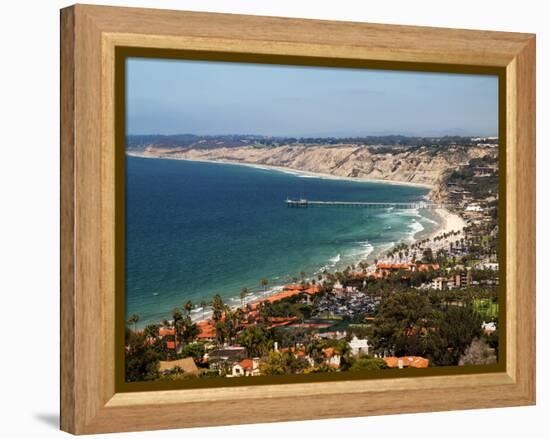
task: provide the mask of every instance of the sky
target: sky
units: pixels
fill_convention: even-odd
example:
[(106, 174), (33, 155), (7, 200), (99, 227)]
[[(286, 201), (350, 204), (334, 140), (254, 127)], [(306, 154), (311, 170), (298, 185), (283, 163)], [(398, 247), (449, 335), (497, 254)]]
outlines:
[(126, 67), (127, 134), (180, 134), (189, 133), (201, 135), (240, 134), (254, 134), (272, 136), (327, 137), (399, 134), (414, 136), (468, 135), (493, 136), (498, 135), (498, 78), (494, 76), (315, 67), (281, 66), (239, 63), (133, 58), (128, 58)]

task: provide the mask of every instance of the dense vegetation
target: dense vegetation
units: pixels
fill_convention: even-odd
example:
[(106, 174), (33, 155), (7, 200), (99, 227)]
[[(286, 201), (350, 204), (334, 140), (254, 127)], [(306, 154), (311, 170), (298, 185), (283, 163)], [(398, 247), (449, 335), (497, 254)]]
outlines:
[(201, 149), (205, 148), (250, 146), (267, 147), (286, 145), (334, 145), (345, 144), (368, 145), (383, 145), (392, 147), (399, 146), (413, 147), (428, 146), (471, 145), (475, 144), (470, 137), (454, 136), (432, 137), (419, 137), (399, 135), (344, 137), (290, 137), (266, 136), (246, 134), (218, 135), (196, 135), (192, 134), (160, 135), (150, 134), (152, 135), (130, 135), (126, 137), (126, 144), (129, 149), (142, 149), (151, 144), (162, 147), (177, 147)]

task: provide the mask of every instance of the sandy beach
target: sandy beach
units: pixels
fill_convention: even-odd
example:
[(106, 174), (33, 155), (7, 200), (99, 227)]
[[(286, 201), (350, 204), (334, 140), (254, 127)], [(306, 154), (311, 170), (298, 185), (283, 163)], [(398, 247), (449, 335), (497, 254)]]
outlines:
[[(455, 242), (464, 236), (463, 229), (466, 225), (465, 220), (457, 214), (445, 209), (438, 209), (433, 212), (440, 218), (439, 226), (430, 233), (427, 237), (427, 239), (431, 240), (430, 246), (434, 252), (440, 249), (448, 249), (451, 242)], [(457, 232), (459, 233), (436, 241), (433, 240), (434, 237), (451, 233), (449, 232)]]

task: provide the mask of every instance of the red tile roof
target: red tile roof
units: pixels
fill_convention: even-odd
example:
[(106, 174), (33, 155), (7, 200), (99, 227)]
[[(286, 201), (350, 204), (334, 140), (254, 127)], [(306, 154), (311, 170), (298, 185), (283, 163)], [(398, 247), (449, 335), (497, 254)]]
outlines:
[(197, 338), (202, 339), (210, 339), (215, 338), (216, 335), (216, 331), (214, 326), (210, 321), (206, 320), (197, 323), (197, 327), (199, 328), (200, 332), (197, 336)]
[(395, 368), (399, 367), (399, 360), (402, 360), (402, 367), (423, 368), (427, 368), (429, 365), (429, 360), (425, 358), (416, 356), (407, 356), (405, 357), (384, 357), (384, 360), (388, 368)]
[(253, 368), (253, 360), (251, 359), (243, 359), (238, 363), (243, 369), (248, 370), (252, 370)]
[(172, 336), (176, 333), (175, 332), (174, 328), (161, 327), (159, 330), (159, 336), (161, 337), (168, 336)]

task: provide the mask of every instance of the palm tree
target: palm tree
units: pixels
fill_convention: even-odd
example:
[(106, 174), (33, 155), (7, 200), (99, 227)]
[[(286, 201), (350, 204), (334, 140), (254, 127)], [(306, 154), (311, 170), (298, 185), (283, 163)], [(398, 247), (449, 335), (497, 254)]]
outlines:
[(212, 320), (217, 323), (220, 322), (223, 315), (224, 307), (223, 301), (220, 295), (216, 294), (213, 299), (212, 302)]
[(173, 319), (172, 325), (174, 329), (174, 345), (176, 353), (178, 345), (177, 342), (178, 336), (178, 332), (182, 330), (181, 325), (183, 320), (183, 316), (179, 309), (175, 308), (172, 315)]
[(151, 325), (147, 325), (144, 329), (144, 335), (149, 338), (156, 339), (159, 335), (159, 326), (155, 324), (149, 324)]
[(264, 278), (260, 280), (260, 282), (264, 290), (264, 294), (266, 292), (267, 286), (269, 283), (268, 279)]
[(240, 294), (241, 303), (241, 307), (244, 307), (244, 301), (245, 299), (248, 294), (248, 290), (245, 286), (241, 291)]
[(129, 325), (133, 324), (134, 330), (135, 333), (136, 331), (136, 325), (137, 323), (140, 319), (139, 315), (135, 314), (132, 314), (129, 318), (127, 322)]
[(193, 305), (191, 300), (189, 300), (184, 304), (183, 308), (185, 311), (186, 315), (189, 315), (192, 309), (193, 309)]

